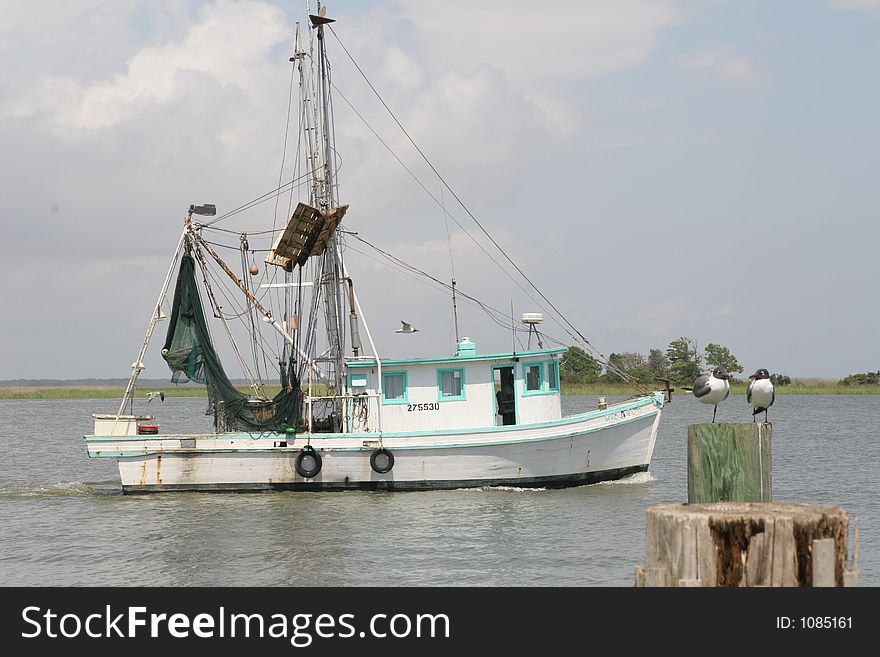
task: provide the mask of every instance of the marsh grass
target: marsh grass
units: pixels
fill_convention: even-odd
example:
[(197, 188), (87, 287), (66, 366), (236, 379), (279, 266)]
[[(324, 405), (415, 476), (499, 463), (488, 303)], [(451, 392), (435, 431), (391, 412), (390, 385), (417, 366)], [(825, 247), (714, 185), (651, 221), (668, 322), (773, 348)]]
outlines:
[[(802, 395), (806, 394), (829, 395), (880, 395), (880, 385), (841, 386), (834, 380), (804, 379), (794, 381), (790, 385), (774, 387), (777, 395)], [(562, 393), (568, 395), (599, 396), (628, 396), (636, 393), (632, 386), (599, 383), (591, 384), (570, 384), (562, 382)], [(748, 382), (732, 382), (731, 387), (731, 394), (738, 395), (745, 395), (748, 387)], [(691, 395), (690, 390), (684, 390), (681, 386), (673, 385), (675, 395)]]
[[(0, 399), (53, 399), (122, 398), (125, 388), (121, 386), (73, 386), (20, 386), (0, 387)], [(776, 395), (802, 395), (807, 394), (826, 395), (830, 394), (847, 395), (880, 395), (880, 385), (838, 386), (834, 380), (803, 379), (794, 381), (791, 385), (775, 387)], [(589, 384), (571, 384), (562, 382), (562, 393), (566, 395), (599, 396), (630, 396), (637, 393), (634, 388), (626, 385), (601, 383)], [(153, 387), (149, 390), (161, 390), (169, 397), (206, 397), (206, 389), (202, 386), (172, 387)], [(731, 393), (737, 395), (746, 395), (747, 382), (734, 382), (731, 387)], [(272, 398), (281, 388), (276, 385), (268, 385), (264, 387), (265, 396)], [(238, 384), (237, 389), (246, 394), (252, 392), (251, 387)], [(674, 385), (676, 396), (692, 394)], [(136, 398), (146, 397), (148, 390), (138, 389), (135, 394)], [(321, 387), (315, 386), (314, 395), (323, 395)]]

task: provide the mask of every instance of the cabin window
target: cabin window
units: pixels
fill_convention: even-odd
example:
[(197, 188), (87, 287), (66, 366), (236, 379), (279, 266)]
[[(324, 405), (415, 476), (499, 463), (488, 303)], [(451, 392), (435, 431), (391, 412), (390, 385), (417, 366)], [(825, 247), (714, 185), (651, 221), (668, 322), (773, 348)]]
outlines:
[(524, 365), (523, 370), (524, 388), (523, 395), (537, 395), (558, 394), (560, 385), (559, 376), (559, 365), (556, 360), (536, 363), (531, 363)]
[(559, 367), (558, 362), (552, 361), (547, 363), (547, 381), (548, 391), (555, 392), (559, 390)]
[(542, 389), (543, 378), (542, 376), (543, 364), (533, 364), (525, 366), (525, 392), (540, 392)]
[(383, 403), (390, 404), (401, 403), (407, 403), (408, 399), (407, 388), (407, 372), (389, 372), (382, 375), (382, 395)]
[(440, 401), (465, 400), (465, 394), (464, 369), (440, 369), (438, 372), (438, 398)]

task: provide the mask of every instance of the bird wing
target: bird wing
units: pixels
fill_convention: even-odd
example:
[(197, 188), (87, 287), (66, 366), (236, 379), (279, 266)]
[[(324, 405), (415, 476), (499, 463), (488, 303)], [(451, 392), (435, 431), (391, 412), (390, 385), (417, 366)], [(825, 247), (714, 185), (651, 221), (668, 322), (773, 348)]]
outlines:
[(773, 405), (773, 404), (775, 401), (775, 389), (771, 394), (771, 400), (769, 404), (767, 405), (769, 406)]
[(710, 378), (708, 374), (703, 374), (694, 379), (693, 386), (693, 393), (695, 397), (699, 398), (704, 396), (710, 392), (709, 379)]
[(751, 382), (748, 387), (747, 390), (747, 402), (751, 404), (752, 391), (753, 385), (754, 387), (754, 382)]

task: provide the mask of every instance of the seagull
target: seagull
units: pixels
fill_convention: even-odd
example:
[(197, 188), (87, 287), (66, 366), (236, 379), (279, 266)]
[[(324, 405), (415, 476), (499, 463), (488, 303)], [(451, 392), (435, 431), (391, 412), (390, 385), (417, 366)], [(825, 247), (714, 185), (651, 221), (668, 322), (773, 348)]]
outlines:
[(692, 389), (694, 397), (698, 399), (701, 403), (714, 405), (712, 424), (714, 423), (717, 410), (717, 405), (728, 398), (730, 390), (729, 380), (731, 376), (728, 372), (721, 368), (715, 368), (711, 374), (702, 374), (694, 380)]
[(756, 421), (755, 416), (762, 411), (765, 413), (765, 423), (767, 423), (767, 410), (775, 402), (775, 393), (773, 384), (770, 379), (770, 375), (767, 369), (761, 368), (748, 377), (753, 381), (748, 385), (747, 396), (747, 401), (752, 404), (753, 410), (753, 421)]
[(164, 402), (165, 397), (165, 393), (162, 391), (158, 391), (154, 392), (149, 392), (147, 395), (148, 399), (148, 403), (152, 401), (153, 398), (158, 397)]
[(410, 324), (402, 320), (401, 321), (401, 328), (396, 331), (396, 333), (413, 333), (418, 331), (419, 329), (415, 328)]

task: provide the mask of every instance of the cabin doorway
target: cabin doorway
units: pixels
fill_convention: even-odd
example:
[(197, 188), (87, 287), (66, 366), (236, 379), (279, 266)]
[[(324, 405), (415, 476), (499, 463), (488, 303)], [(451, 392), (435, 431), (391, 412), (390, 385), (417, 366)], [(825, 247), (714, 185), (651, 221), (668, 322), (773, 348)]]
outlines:
[(514, 366), (499, 366), (493, 368), (493, 380), (495, 395), (495, 426), (509, 425), (513, 425), (517, 423), (516, 413), (514, 371)]

